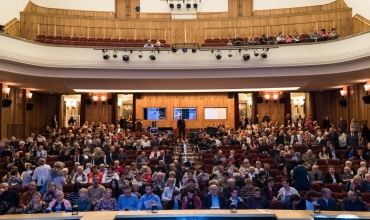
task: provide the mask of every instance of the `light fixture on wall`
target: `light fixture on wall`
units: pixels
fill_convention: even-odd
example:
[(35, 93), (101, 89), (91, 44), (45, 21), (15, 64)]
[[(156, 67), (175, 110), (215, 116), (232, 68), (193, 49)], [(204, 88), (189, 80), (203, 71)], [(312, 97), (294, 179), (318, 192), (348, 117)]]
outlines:
[(5, 99), (9, 99), (10, 88), (8, 87), (6, 88), (5, 89)]
[(365, 93), (366, 96), (370, 94), (367, 93), (369, 93), (370, 85), (365, 84), (364, 87), (366, 94)]
[(33, 94), (34, 93), (30, 92), (28, 94), (28, 102), (31, 103)]
[(276, 94), (273, 95), (274, 103), (277, 103), (278, 95)]
[(250, 109), (252, 106), (252, 99), (250, 97), (248, 101), (249, 107)]
[(295, 99), (294, 102), (295, 107), (297, 108), (298, 106), (298, 99)]
[(73, 110), (75, 109), (76, 105), (76, 101), (71, 101), (71, 105)]
[(344, 98), (345, 90), (341, 89), (343, 90), (340, 90), (340, 92), (342, 100), (344, 100)]
[(66, 109), (69, 109), (70, 105), (70, 101), (66, 101)]
[(301, 107), (303, 107), (305, 100), (303, 99), (301, 99), (300, 102)]
[(97, 96), (93, 96), (93, 100), (95, 105), (97, 104), (98, 97)]
[(267, 104), (270, 97), (270, 94), (266, 94), (265, 96), (265, 100)]
[(106, 97), (105, 96), (101, 96), (102, 103), (104, 106), (106, 99)]

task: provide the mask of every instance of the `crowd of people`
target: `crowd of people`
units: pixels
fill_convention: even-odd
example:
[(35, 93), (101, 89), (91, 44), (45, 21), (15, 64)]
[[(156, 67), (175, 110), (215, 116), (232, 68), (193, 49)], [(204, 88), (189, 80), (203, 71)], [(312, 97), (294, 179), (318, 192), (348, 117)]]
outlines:
[[(38, 213), (72, 211), (73, 208), (81, 212), (88, 211), (170, 209), (264, 209), (275, 208), (295, 210), (312, 210), (319, 205), (321, 210), (368, 211), (368, 207), (361, 197), (370, 191), (370, 168), (367, 163), (370, 158), (369, 130), (365, 124), (359, 125), (354, 119), (350, 122), (348, 130), (346, 119), (342, 117), (334, 127), (327, 116), (321, 126), (311, 117), (293, 119), (288, 113), (283, 123), (272, 121), (267, 113), (260, 122), (258, 113), (253, 120), (240, 116), (240, 127), (235, 130), (221, 124), (216, 133), (200, 132), (197, 145), (204, 164), (197, 168), (192, 164), (186, 163), (182, 164), (172, 156), (175, 150), (171, 145), (172, 141), (166, 133), (157, 136), (123, 130), (119, 125), (97, 124), (86, 122), (80, 127), (58, 128), (56, 120), (38, 135), (32, 134), (22, 142), (13, 137), (0, 149), (1, 157), (0, 163), (4, 163), (5, 169), (0, 186), (0, 211), (7, 214), (20, 213)], [(206, 163), (206, 155), (210, 156), (210, 163)], [(326, 161), (326, 165), (318, 162)], [(340, 192), (334, 191), (338, 187)]]

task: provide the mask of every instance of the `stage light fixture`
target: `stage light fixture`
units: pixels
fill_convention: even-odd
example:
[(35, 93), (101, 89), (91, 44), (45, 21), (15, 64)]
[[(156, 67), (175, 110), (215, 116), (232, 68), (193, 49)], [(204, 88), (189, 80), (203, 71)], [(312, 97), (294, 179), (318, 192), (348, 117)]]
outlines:
[(255, 57), (258, 57), (259, 55), (259, 54), (258, 50), (255, 50), (254, 53)]
[(189, 3), (187, 3), (186, 6), (187, 9), (191, 8), (191, 4)]
[(196, 53), (197, 51), (198, 50), (194, 47), (193, 49), (192, 47), (192, 53)]
[(173, 45), (171, 49), (172, 52), (174, 53), (178, 52), (176, 51), (178, 50), (176, 45)]
[(242, 57), (244, 61), (246, 61), (250, 60), (250, 54), (249, 53), (245, 53), (245, 55), (244, 53)]
[(140, 59), (143, 58), (143, 52), (141, 51), (139, 51), (138, 56)]
[(113, 58), (117, 58), (118, 56), (117, 55), (117, 51), (115, 49), (113, 52)]
[(154, 61), (155, 59), (156, 61), (155, 53), (154, 52), (150, 52), (149, 55), (150, 60)]
[(183, 53), (186, 53), (187, 52), (187, 48), (185, 47), (182, 49)]
[(265, 59), (266, 57), (267, 59), (267, 51), (263, 50), (261, 54), (261, 57)]
[(179, 4), (181, 3), (177, 4), (177, 8), (180, 9), (181, 9), (181, 4)]
[(110, 58), (109, 53), (107, 50), (103, 50), (103, 59), (108, 60)]
[(198, 5), (199, 4), (195, 3), (193, 4), (193, 8), (197, 9)]
[(215, 56), (217, 60), (220, 60), (222, 57), (222, 53), (219, 51), (218, 50)]
[(135, 7), (136, 12), (140, 12), (140, 7), (138, 6)]
[(125, 54), (122, 56), (123, 61), (127, 62), (128, 64), (130, 62), (130, 58), (129, 55)]
[(174, 8), (174, 4), (172, 3), (170, 3), (169, 6), (172, 10)]
[(229, 50), (228, 55), (229, 58), (232, 58), (233, 56), (232, 52), (233, 51)]

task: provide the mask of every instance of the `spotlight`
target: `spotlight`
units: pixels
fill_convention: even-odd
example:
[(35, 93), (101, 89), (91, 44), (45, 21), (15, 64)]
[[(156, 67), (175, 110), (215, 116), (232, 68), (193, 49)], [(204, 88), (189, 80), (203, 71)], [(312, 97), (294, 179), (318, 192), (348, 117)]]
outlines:
[(176, 51), (178, 50), (176, 45), (173, 45), (171, 51), (174, 53), (178, 52)]
[(198, 5), (199, 4), (195, 3), (193, 4), (193, 8), (197, 9)]
[(244, 61), (246, 61), (250, 59), (250, 54), (243, 54), (243, 57), (242, 57)]
[(222, 57), (222, 55), (220, 51), (217, 51), (216, 55), (215, 56), (217, 60), (220, 60)]
[(156, 61), (155, 53), (153, 52), (152, 51), (149, 55), (150, 60), (154, 61), (155, 59)]
[(231, 50), (229, 50), (228, 54), (229, 52), (228, 57), (231, 58), (232, 58), (233, 55)]
[(138, 55), (138, 56), (140, 59), (143, 58), (143, 52), (141, 50)]
[(191, 8), (191, 4), (189, 3), (187, 3), (186, 6), (187, 9)]
[(183, 53), (186, 53), (187, 52), (187, 48), (185, 47), (182, 49)]
[(255, 57), (258, 57), (259, 55), (259, 54), (258, 50), (255, 50), (254, 53)]
[(267, 58), (267, 51), (263, 50), (261, 54), (262, 59), (263, 58)]
[(177, 8), (180, 9), (181, 9), (181, 4), (177, 4)]
[(117, 51), (115, 49), (113, 53), (113, 58), (117, 58), (118, 56), (117, 55)]
[(130, 58), (129, 55), (123, 55), (122, 57), (123, 61), (127, 62), (128, 64), (130, 62)]
[(174, 8), (174, 4), (172, 3), (170, 3), (169, 6), (172, 10)]
[(103, 59), (107, 60), (108, 59), (110, 58), (108, 51), (104, 50), (103, 51)]
[(135, 7), (136, 12), (140, 12), (140, 7), (138, 6)]
[(192, 48), (192, 53), (196, 53), (197, 51), (197, 49), (196, 48)]

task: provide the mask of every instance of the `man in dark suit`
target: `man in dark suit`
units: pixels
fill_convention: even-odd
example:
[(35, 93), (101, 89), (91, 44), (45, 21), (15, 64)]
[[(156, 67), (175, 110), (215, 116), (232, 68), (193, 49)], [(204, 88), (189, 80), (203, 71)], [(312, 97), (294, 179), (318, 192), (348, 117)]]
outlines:
[(178, 121), (177, 122), (177, 127), (179, 130), (180, 141), (184, 140), (185, 142), (185, 130), (186, 124), (182, 117), (183, 116), (180, 116)]
[(298, 207), (297, 206), (299, 203), (301, 199), (301, 197), (297, 194), (292, 194), (289, 200), (286, 200), (282, 202), (280, 209), (285, 210), (297, 210)]
[(225, 197), (221, 195), (218, 195), (218, 186), (216, 185), (212, 185), (208, 188), (210, 189), (210, 194), (206, 195), (204, 198), (202, 205), (202, 209), (224, 209), (225, 207), (226, 202), (225, 201)]
[(115, 161), (117, 157), (117, 152), (116, 154), (115, 148), (116, 147), (112, 146), (111, 145), (109, 153), (107, 155), (111, 160), (112, 161), (114, 162)]
[(55, 129), (58, 128), (58, 124), (57, 117), (55, 114), (52, 120), (51, 118), (51, 125), (52, 129), (55, 128)]
[(308, 178), (310, 182), (310, 183), (314, 183), (318, 184), (323, 185), (324, 181), (324, 177), (321, 171), (319, 171), (319, 169), (318, 165), (313, 165), (312, 167), (312, 171), (309, 171), (308, 174)]
[(333, 166), (329, 166), (329, 172), (325, 174), (324, 179), (324, 184), (328, 183), (329, 184), (335, 184), (342, 185), (342, 181), (340, 176), (339, 174), (335, 172), (335, 170)]
[(333, 129), (335, 128), (330, 128), (329, 130), (329, 134), (327, 136), (328, 141), (329, 141), (334, 145), (335, 149), (339, 149), (339, 140), (338, 133)]
[(334, 159), (341, 160), (341, 153), (340, 155), (339, 151), (337, 151), (332, 143), (330, 143), (329, 147), (330, 149), (328, 153), (329, 153), (329, 157), (330, 159)]
[(75, 162), (79, 162), (80, 164), (84, 164), (84, 156), (80, 155), (80, 153), (77, 149), (74, 153), (73, 161)]
[(316, 191), (310, 190), (312, 191), (308, 191), (304, 198), (301, 198), (301, 200), (297, 206), (297, 209), (300, 210), (313, 210), (314, 208), (313, 203), (318, 200), (318, 195)]
[(269, 123), (270, 121), (270, 117), (268, 112), (264, 117), (263, 116), (262, 122), (266, 122)]
[(284, 157), (285, 151), (283, 150), (281, 150), (279, 156), (278, 154), (275, 158), (275, 163), (276, 167), (279, 171), (283, 170), (283, 169), (285, 165), (285, 161)]
[(370, 142), (370, 131), (368, 127), (364, 124), (362, 124), (361, 127), (361, 136), (364, 140), (364, 144), (368, 144), (366, 143)]
[(103, 151), (101, 151), (101, 157), (99, 159), (99, 164), (109, 165), (112, 163), (112, 159), (111, 161), (110, 157), (106, 156), (105, 152)]
[(350, 147), (355, 147), (353, 148), (358, 149), (359, 145), (359, 137), (358, 133), (354, 128), (350, 128), (350, 133), (347, 134), (347, 136), (346, 145)]
[(163, 150), (160, 151), (160, 156), (158, 158), (158, 162), (161, 160), (163, 160), (167, 166), (172, 162), (171, 158), (169, 157), (171, 156), (165, 155), (165, 151)]
[(119, 121), (120, 126), (126, 133), (127, 129), (127, 120), (126, 116), (123, 117), (122, 115), (121, 118)]
[(93, 153), (92, 152), (90, 159), (85, 161), (86, 162), (85, 165), (86, 167), (86, 163), (90, 163), (94, 166), (95, 165), (99, 166), (100, 165), (99, 160), (100, 159), (97, 159), (95, 154)]
[(276, 178), (275, 173), (270, 170), (270, 164), (266, 163), (264, 165), (264, 169), (266, 173), (266, 179), (270, 177), (274, 178), (275, 180)]
[(320, 210), (333, 211), (338, 211), (338, 208), (336, 200), (331, 197), (331, 193), (330, 189), (326, 188), (322, 188), (321, 191), (322, 197), (321, 197), (317, 200), (317, 204), (321, 205), (320, 206)]
[(177, 180), (181, 181), (182, 179), (182, 173), (176, 169), (176, 167), (174, 163), (172, 163), (169, 165), (169, 169), (166, 175), (166, 182), (169, 177), (169, 172), (174, 171), (176, 174), (175, 179), (176, 177), (176, 182)]

